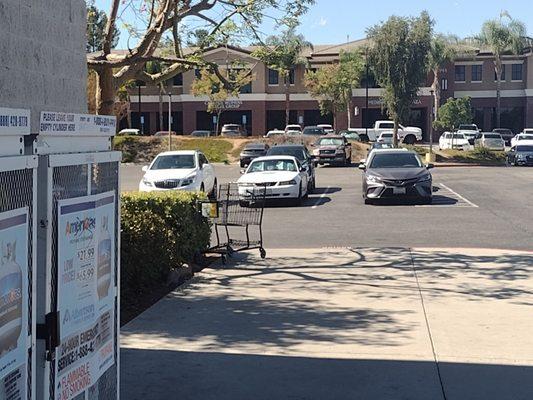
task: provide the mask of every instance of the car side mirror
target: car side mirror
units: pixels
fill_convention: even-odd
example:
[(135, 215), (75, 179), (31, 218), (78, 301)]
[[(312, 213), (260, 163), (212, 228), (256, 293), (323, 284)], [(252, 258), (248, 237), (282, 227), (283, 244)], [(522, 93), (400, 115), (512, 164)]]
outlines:
[(143, 172), (147, 172), (149, 168), (149, 166), (143, 166), (142, 169)]
[(364, 163), (360, 163), (358, 166), (359, 169), (364, 171), (365, 169), (366, 171), (366, 164)]
[(427, 169), (430, 169), (434, 168), (434, 164), (432, 163), (428, 163), (426, 166)]

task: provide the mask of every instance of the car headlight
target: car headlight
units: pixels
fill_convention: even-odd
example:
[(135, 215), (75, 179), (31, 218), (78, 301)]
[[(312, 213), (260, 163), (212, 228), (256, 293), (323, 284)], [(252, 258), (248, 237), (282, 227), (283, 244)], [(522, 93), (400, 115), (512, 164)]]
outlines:
[(296, 185), (297, 184), (296, 180), (291, 180), (289, 181), (283, 181), (278, 183), (279, 186)]
[(431, 180), (432, 179), (430, 174), (426, 174), (428, 175), (423, 176), (417, 180), (419, 181), (417, 182), (426, 182)]
[(194, 183), (195, 178), (196, 180), (196, 175), (192, 175), (194, 176), (191, 176), (182, 180), (181, 184), (182, 188), (184, 186), (188, 186)]
[(142, 181), (142, 183), (146, 186), (152, 187), (153, 186), (152, 182), (151, 182), (145, 178), (143, 178)]
[(313, 151), (313, 155), (319, 155), (320, 154), (319, 149), (314, 149)]
[(368, 175), (366, 178), (367, 182), (374, 183), (381, 183), (382, 181), (379, 177), (372, 175)]

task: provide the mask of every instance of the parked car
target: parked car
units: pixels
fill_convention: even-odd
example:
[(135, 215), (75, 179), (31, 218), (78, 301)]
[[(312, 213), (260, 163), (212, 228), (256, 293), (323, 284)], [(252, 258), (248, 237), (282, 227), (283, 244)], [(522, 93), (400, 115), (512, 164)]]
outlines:
[(308, 173), (295, 157), (287, 156), (267, 156), (258, 158), (252, 161), (243, 175), (238, 179), (239, 189), (239, 199), (242, 205), (247, 205), (251, 200), (251, 194), (262, 194), (265, 189), (265, 198), (269, 200), (292, 200), (297, 204), (301, 204), (303, 198), (307, 197), (309, 178)]
[[(375, 142), (379, 136), (383, 131), (389, 131), (393, 130), (394, 126), (394, 122), (389, 120), (381, 120), (374, 123), (374, 128), (351, 128), (360, 136), (362, 141), (365, 142), (370, 141)], [(417, 127), (405, 127), (400, 124), (398, 132), (399, 140), (407, 144), (413, 144), (418, 141), (422, 141), (422, 130)]]
[(256, 158), (261, 157), (266, 155), (270, 147), (268, 144), (262, 143), (251, 143), (246, 145), (240, 154), (240, 164), (241, 168), (243, 168), (250, 164), (251, 161)]
[(316, 136), (322, 136), (326, 135), (326, 134), (325, 130), (321, 127), (315, 126), (308, 126), (304, 128), (302, 132), (303, 135)]
[[(159, 131), (154, 134), (155, 137), (161, 137), (170, 135), (168, 130), (166, 131)], [(174, 131), (171, 131), (171, 135), (176, 135), (178, 134)]]
[(128, 135), (136, 135), (134, 136), (140, 135), (140, 130), (138, 129), (134, 129), (126, 128), (128, 129), (123, 129), (120, 131), (119, 131), (117, 135), (119, 136)]
[(379, 136), (377, 139), (377, 142), (382, 143), (386, 143), (391, 144), (393, 143), (394, 133), (393, 131), (383, 131)]
[(503, 151), (505, 150), (505, 142), (502, 137), (499, 133), (489, 132), (483, 132), (476, 135), (474, 143), (475, 147), (479, 147), (488, 149), (492, 150)]
[(150, 165), (142, 168), (145, 173), (139, 184), (139, 191), (148, 192), (157, 191), (178, 190), (204, 192), (212, 196), (216, 195), (217, 180), (213, 166), (209, 162), (204, 154), (197, 150), (192, 150), (188, 151), (177, 151), (165, 152), (158, 154)]
[(492, 132), (497, 133), (501, 135), (506, 144), (506, 145), (510, 145), (511, 141), (511, 139), (515, 136), (511, 129), (505, 128), (496, 128), (492, 130), (494, 131)]
[(321, 165), (326, 163), (331, 164), (349, 165), (351, 161), (352, 150), (351, 145), (345, 137), (341, 136), (326, 136), (318, 139), (312, 146), (314, 147), (313, 156), (317, 163)]
[(346, 129), (348, 130), (343, 130), (339, 132), (340, 135), (345, 137), (350, 140), (357, 141), (361, 141), (361, 139), (359, 135), (355, 130), (351, 129)]
[(533, 166), (533, 143), (531, 144), (527, 144), (525, 145), (519, 144), (511, 148), (507, 156), (507, 164), (513, 166)]
[(296, 158), (301, 164), (303, 168), (307, 170), (309, 177), (309, 193), (312, 193), (316, 187), (316, 183), (315, 162), (308, 150), (304, 145), (300, 144), (284, 144), (282, 145), (277, 145), (270, 148), (267, 153), (267, 156), (277, 156), (281, 155), (292, 156)]
[(213, 135), (213, 134), (211, 131), (207, 130), (194, 130), (191, 134), (190, 136), (193, 137), (209, 137)]
[(302, 135), (302, 131), (300, 130), (288, 130), (283, 133), (287, 136), (300, 136)]
[(470, 150), (472, 147), (468, 139), (462, 133), (458, 133), (444, 132), (439, 139), (439, 149), (441, 150), (452, 149), (465, 150)]
[(511, 146), (513, 147), (519, 144), (520, 143), (521, 144), (525, 141), (529, 142), (533, 142), (533, 133), (521, 133), (517, 135), (511, 140)]
[(473, 146), (474, 145), (474, 141), (476, 136), (480, 131), (476, 124), (461, 124), (458, 129), (456, 133), (461, 134), (463, 134), (466, 139), (468, 140), (469, 144)]
[(368, 157), (368, 156), (373, 150), (380, 149), (390, 149), (394, 148), (392, 144), (393, 143), (382, 143), (376, 142), (372, 144), (368, 150), (367, 155), (367, 159)]
[(302, 130), (302, 129), (300, 125), (296, 124), (291, 124), (286, 126), (284, 131), (286, 132), (293, 131), (299, 131), (301, 134)]
[(224, 124), (221, 130), (221, 135), (225, 137), (236, 137), (247, 136), (247, 133), (245, 129), (242, 125), (236, 124)]
[(325, 130), (326, 134), (335, 134), (335, 130), (333, 129), (332, 125), (328, 124), (320, 124), (316, 126)]
[(533, 135), (533, 128), (526, 128), (520, 133), (525, 134), (529, 134)]
[(268, 131), (264, 137), (267, 138), (271, 138), (275, 136), (280, 136), (285, 134), (285, 131), (276, 129)]
[(425, 204), (430, 204), (432, 201), (432, 176), (428, 170), (433, 167), (432, 163), (425, 166), (416, 152), (405, 149), (375, 149), (370, 154), (367, 160), (359, 165), (359, 169), (363, 170), (362, 181), (363, 196), (365, 204), (370, 204), (379, 199), (395, 198), (402, 199), (411, 199), (420, 201)]

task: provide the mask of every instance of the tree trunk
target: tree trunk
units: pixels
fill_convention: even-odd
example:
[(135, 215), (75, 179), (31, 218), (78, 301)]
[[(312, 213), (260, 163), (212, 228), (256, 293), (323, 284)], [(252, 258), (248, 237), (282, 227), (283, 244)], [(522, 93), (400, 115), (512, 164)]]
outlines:
[(131, 101), (130, 96), (128, 96), (127, 103), (127, 127), (131, 129), (132, 127), (131, 110)]
[(495, 68), (497, 84), (497, 90), (496, 88), (497, 95), (496, 116), (496, 128), (500, 128), (501, 114), (501, 82), (502, 68), (501, 61), (497, 60), (495, 62)]
[(431, 123), (429, 135), (430, 149), (430, 153), (434, 152), (433, 151), (433, 121), (434, 121), (440, 106), (440, 84), (438, 74), (438, 67), (433, 71), (434, 77), (432, 88), (434, 92), (434, 96), (433, 101), (434, 101), (433, 108), (433, 112), (431, 116)]
[(222, 111), (218, 111), (217, 114), (216, 128), (214, 129), (216, 129), (215, 136), (218, 136), (219, 132), (220, 117), (222, 113)]
[(333, 128), (336, 132), (337, 128), (337, 112), (335, 109), (332, 114), (333, 114)]
[(352, 112), (351, 101), (351, 96), (348, 97), (347, 106), (347, 121), (348, 125), (347, 128), (350, 129), (351, 127), (351, 121), (352, 117), (351, 112)]
[(393, 138), (393, 146), (394, 148), (398, 147), (398, 134), (399, 122), (398, 117), (395, 117), (394, 119)]
[[(159, 86), (159, 130), (164, 130), (164, 126), (163, 109), (163, 87), (161, 83)], [(169, 129), (170, 131), (170, 126)]]
[(290, 109), (290, 78), (288, 74), (285, 78), (285, 101), (286, 121), (286, 126), (289, 125)]
[(114, 110), (115, 94), (113, 72), (111, 67), (104, 67), (96, 71), (96, 113), (99, 115), (114, 115)]

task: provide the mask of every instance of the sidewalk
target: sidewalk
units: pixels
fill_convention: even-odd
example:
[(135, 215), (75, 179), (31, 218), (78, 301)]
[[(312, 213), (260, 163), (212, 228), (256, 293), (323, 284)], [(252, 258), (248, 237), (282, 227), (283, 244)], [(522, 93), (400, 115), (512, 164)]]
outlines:
[(121, 396), (132, 399), (365, 399), (529, 399), (533, 390), (533, 343), (531, 336), (533, 325), (533, 254), (485, 250), (395, 249), (370, 249), (272, 250), (264, 261), (254, 253), (238, 255), (235, 263), (225, 268), (203, 272), (186, 286), (172, 293), (125, 327), (122, 336)]

